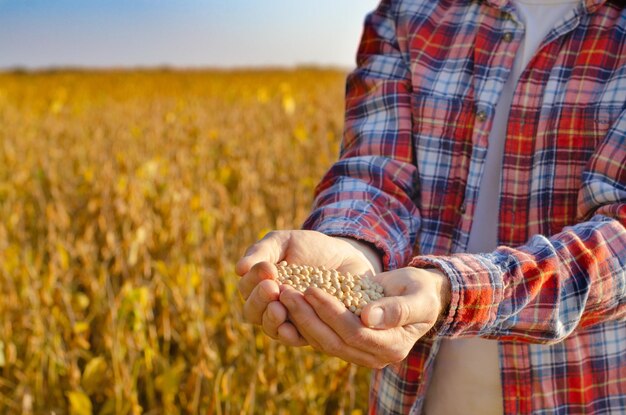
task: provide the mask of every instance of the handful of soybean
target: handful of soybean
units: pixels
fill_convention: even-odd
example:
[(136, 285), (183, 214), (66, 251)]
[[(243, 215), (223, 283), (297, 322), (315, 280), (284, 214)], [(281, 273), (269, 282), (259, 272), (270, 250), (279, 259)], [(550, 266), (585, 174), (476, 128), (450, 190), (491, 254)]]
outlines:
[(343, 274), (335, 270), (330, 270), (323, 267), (317, 267), (305, 265), (289, 264), (285, 261), (276, 264), (278, 272), (278, 282), (282, 284), (290, 285), (302, 293), (310, 286), (317, 287), (339, 299), (349, 310), (360, 316), (362, 309), (369, 303), (378, 300), (384, 296), (384, 291), (382, 286), (365, 276), (352, 275), (350, 272)]

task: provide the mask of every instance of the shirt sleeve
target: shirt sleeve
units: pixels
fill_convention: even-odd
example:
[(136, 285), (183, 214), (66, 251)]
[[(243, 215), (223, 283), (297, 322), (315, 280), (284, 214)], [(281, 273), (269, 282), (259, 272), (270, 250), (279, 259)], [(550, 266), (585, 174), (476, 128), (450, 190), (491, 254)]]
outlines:
[(420, 267), (437, 267), (449, 276), (452, 287), (452, 297), (449, 311), (438, 332), (442, 336), (452, 337), (476, 335), (504, 340), (518, 340), (536, 343), (553, 343), (564, 339), (578, 327), (587, 327), (600, 322), (626, 318), (626, 113), (622, 113), (595, 152), (583, 172), (582, 185), (578, 195), (578, 223), (550, 237), (538, 235), (533, 237), (523, 246), (516, 248), (500, 247), (490, 254), (461, 254), (449, 256), (416, 256), (409, 265)]
[(361, 41), (357, 55), (357, 68), (348, 76), (346, 90), (345, 127), (339, 160), (328, 171), (316, 189), (316, 196), (312, 212), (302, 228), (316, 230), (332, 236), (346, 236), (373, 244), (383, 255), (383, 268), (392, 269), (405, 265), (410, 260), (420, 222), (420, 218), (415, 199), (419, 193), (417, 186), (417, 169), (413, 161), (410, 70), (396, 38), (396, 25), (390, 1), (383, 0), (375, 11), (367, 16)]

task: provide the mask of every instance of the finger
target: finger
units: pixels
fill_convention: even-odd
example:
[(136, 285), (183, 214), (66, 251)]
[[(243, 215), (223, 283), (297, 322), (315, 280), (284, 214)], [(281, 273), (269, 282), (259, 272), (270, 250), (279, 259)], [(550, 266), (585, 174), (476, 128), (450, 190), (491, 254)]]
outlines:
[(264, 332), (270, 337), (274, 339), (278, 339), (278, 327), (287, 321), (287, 311), (285, 307), (278, 301), (273, 301), (268, 304), (266, 311), (263, 313), (262, 322), (262, 327)]
[(290, 232), (286, 231), (274, 231), (269, 233), (263, 238), (251, 246), (246, 252), (242, 258), (240, 258), (236, 265), (235, 270), (238, 275), (242, 276), (248, 272), (256, 263), (263, 262), (277, 263), (283, 258), (287, 247), (290, 236)]
[(278, 285), (275, 281), (267, 280), (262, 281), (256, 286), (247, 300), (244, 304), (243, 313), (246, 320), (254, 324), (260, 325), (262, 322), (262, 317), (269, 303), (273, 301), (277, 301), (279, 298), (279, 289)]
[[(285, 304), (291, 320), (298, 329), (300, 333), (313, 347), (330, 355), (338, 357), (347, 361), (370, 367), (374, 366), (375, 359), (373, 355), (353, 347), (345, 343), (340, 336), (336, 333), (324, 322), (317, 315), (315, 311), (304, 298), (302, 294), (293, 289), (286, 289), (281, 293), (280, 298), (281, 303)], [(336, 316), (336, 318), (342, 318), (342, 316)]]
[(359, 317), (350, 311), (340, 302), (336, 298), (320, 289), (312, 287), (305, 292), (305, 299), (312, 307), (321, 320), (340, 336), (345, 343), (349, 345), (365, 352), (379, 354), (380, 350), (386, 347), (383, 339), (370, 329), (364, 326)]
[[(374, 330), (363, 325), (358, 317), (348, 310), (330, 295), (316, 288), (310, 288), (305, 293), (305, 298), (313, 307), (322, 320), (342, 336), (345, 343), (374, 357), (373, 362), (369, 367), (380, 368), (389, 363), (398, 362), (405, 358), (412, 344), (426, 331), (421, 325), (386, 329), (388, 330)], [(337, 315), (349, 313), (352, 318), (337, 318)]]
[(276, 269), (272, 264), (265, 262), (261, 262), (252, 267), (238, 282), (238, 289), (244, 300), (247, 300), (254, 289), (261, 281), (268, 280), (277, 280)]
[(402, 327), (415, 324), (427, 324), (434, 323), (433, 316), (437, 315), (438, 306), (435, 296), (430, 295), (423, 292), (401, 296), (385, 297), (365, 306), (362, 311), (361, 318), (363, 322), (367, 327), (379, 329), (386, 329)]
[(301, 347), (309, 345), (309, 344), (292, 323), (288, 322), (281, 324), (278, 328), (278, 340), (282, 343), (289, 346), (296, 347)]
[[(298, 330), (297, 324), (299, 323), (295, 320), (299, 317), (290, 314), (290, 310), (284, 302), (285, 300), (291, 304), (291, 300), (292, 301), (302, 302), (302, 294), (291, 287), (286, 285), (280, 285), (280, 295), (279, 299), (289, 314), (288, 315), (288, 319), (298, 332), (300, 336), (306, 340), (307, 344), (311, 345), (315, 350), (322, 351), (321, 345), (319, 343), (314, 337), (310, 336), (305, 332)], [(293, 305), (291, 309), (294, 309)]]

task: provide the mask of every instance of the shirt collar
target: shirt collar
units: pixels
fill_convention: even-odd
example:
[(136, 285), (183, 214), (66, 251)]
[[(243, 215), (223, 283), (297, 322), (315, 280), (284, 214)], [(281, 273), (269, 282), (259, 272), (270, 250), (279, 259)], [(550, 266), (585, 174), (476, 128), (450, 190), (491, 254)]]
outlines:
[(599, 9), (608, 0), (584, 0), (585, 5), (587, 13), (592, 13)]
[[(593, 13), (604, 4), (608, 0), (581, 0), (584, 4), (586, 13)], [(502, 9), (509, 4), (510, 0), (485, 0), (486, 3), (498, 9)]]

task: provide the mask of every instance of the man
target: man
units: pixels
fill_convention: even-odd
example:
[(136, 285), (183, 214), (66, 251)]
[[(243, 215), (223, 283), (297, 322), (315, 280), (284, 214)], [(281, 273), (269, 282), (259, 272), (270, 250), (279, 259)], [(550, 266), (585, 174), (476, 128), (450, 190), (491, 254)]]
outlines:
[[(626, 112), (626, 13), (622, 2), (602, 0), (384, 0), (367, 19), (357, 59), (358, 67), (348, 77), (345, 131), (340, 158), (317, 187), (314, 209), (303, 227), (311, 230), (274, 232), (252, 246), (237, 264), (246, 318), (283, 343), (295, 346), (305, 345), (355, 363), (375, 368), (370, 404), (372, 412), (445, 414), (464, 413), (626, 413)], [(386, 297), (365, 308), (359, 320), (321, 290), (309, 289), (304, 295), (276, 284), (272, 264), (281, 260), (370, 274), (385, 287)]]

